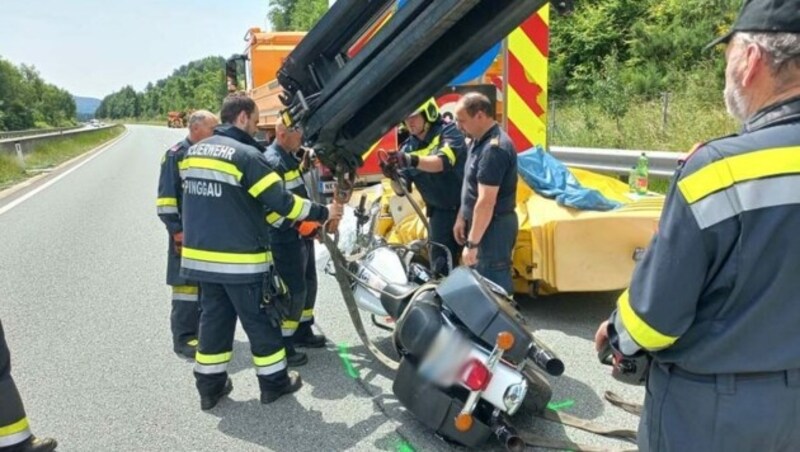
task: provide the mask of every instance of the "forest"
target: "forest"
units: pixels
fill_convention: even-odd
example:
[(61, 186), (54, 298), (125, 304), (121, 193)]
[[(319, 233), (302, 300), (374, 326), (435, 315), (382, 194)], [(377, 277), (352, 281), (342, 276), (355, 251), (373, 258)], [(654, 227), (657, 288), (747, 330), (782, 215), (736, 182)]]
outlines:
[(10, 62), (0, 57), (0, 131), (22, 130), (36, 128), (58, 127), (74, 125), (76, 120), (76, 106), (71, 94), (65, 90), (44, 81), (40, 75), (34, 67), (25, 65), (16, 66)]

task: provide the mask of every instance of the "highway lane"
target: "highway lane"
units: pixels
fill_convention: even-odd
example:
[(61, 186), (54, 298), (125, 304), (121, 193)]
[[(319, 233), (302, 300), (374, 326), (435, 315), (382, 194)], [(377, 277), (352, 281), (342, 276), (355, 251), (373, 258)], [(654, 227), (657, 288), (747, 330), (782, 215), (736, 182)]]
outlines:
[[(183, 131), (147, 126), (129, 126), (130, 134), (76, 171), (0, 216), (0, 315), (12, 350), (13, 374), (21, 390), (35, 433), (58, 437), (64, 451), (127, 450), (404, 450), (451, 450), (405, 412), (391, 393), (391, 375), (368, 359), (351, 326), (333, 278), (321, 276), (317, 323), (331, 340), (328, 349), (310, 351), (310, 364), (301, 369), (306, 384), (296, 397), (287, 397), (269, 406), (261, 406), (245, 334), (238, 330), (231, 371), (235, 388), (231, 398), (209, 413), (200, 412), (190, 364), (172, 354), (169, 327), (169, 288), (164, 284), (166, 233), (156, 216), (154, 204), (159, 160), (165, 149), (182, 137)], [(634, 428), (636, 419), (604, 404), (599, 396), (606, 388), (640, 401), (644, 391), (614, 382), (596, 361), (590, 341), (595, 327), (614, 305), (610, 293), (591, 296), (559, 296), (523, 303), (541, 337), (566, 360), (567, 375), (555, 380), (555, 402), (561, 402), (567, 412)], [(519, 424), (539, 433), (600, 445), (625, 445), (537, 420), (522, 419)], [(359, 378), (351, 377), (340, 354), (351, 363)], [(317, 263), (324, 266), (324, 252)]]

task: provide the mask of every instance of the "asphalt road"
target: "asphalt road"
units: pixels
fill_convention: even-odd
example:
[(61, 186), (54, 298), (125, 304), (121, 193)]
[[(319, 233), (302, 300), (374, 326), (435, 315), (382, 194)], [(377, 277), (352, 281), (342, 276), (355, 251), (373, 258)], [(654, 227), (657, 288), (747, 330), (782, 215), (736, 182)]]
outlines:
[[(58, 438), (61, 451), (163, 451), (282, 450), (305, 451), (361, 450), (452, 450), (406, 412), (391, 393), (391, 374), (369, 359), (352, 328), (333, 278), (322, 275), (317, 312), (319, 328), (330, 338), (328, 348), (310, 351), (310, 363), (300, 370), (306, 384), (295, 397), (286, 397), (267, 407), (260, 404), (246, 336), (238, 330), (231, 373), (235, 388), (230, 398), (209, 413), (200, 411), (190, 363), (172, 354), (169, 327), (170, 290), (164, 283), (167, 236), (154, 211), (159, 161), (164, 150), (182, 137), (182, 131), (146, 126), (129, 126), (129, 134), (81, 167), (12, 208), (3, 210), (21, 193), (0, 200), (0, 314), (12, 353), (13, 375), (22, 394), (34, 433)], [(568, 413), (622, 427), (635, 428), (638, 419), (604, 403), (601, 395), (608, 388), (635, 402), (643, 399), (643, 389), (617, 384), (596, 360), (591, 340), (597, 324), (606, 317), (613, 304), (614, 294), (581, 294), (522, 301), (522, 306), (539, 337), (559, 353), (567, 365), (566, 375), (553, 379), (554, 401)], [(609, 448), (632, 447), (627, 443), (606, 439), (544, 421), (518, 416), (517, 426), (533, 433)], [(320, 266), (325, 264), (325, 253), (318, 253)], [(357, 375), (347, 369), (346, 359)]]

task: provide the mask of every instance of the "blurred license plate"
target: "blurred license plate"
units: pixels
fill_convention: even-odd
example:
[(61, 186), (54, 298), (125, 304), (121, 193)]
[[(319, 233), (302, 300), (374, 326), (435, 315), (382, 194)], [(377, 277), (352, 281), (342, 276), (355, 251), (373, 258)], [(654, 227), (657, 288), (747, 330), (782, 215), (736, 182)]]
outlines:
[(320, 184), (320, 192), (323, 193), (333, 193), (335, 189), (335, 181), (320, 181), (319, 186)]

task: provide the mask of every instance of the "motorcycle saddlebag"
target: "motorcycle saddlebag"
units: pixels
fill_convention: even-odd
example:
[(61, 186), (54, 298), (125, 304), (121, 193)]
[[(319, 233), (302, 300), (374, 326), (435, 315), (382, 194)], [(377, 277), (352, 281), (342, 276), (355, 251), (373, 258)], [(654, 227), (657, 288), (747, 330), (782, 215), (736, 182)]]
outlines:
[(463, 403), (458, 399), (450, 396), (418, 375), (417, 369), (406, 359), (402, 359), (393, 386), (393, 392), (398, 399), (417, 419), (443, 437), (457, 442), (473, 449), (484, 444), (492, 434), (490, 427), (475, 417), (472, 427), (466, 432), (460, 432), (455, 427), (455, 419), (463, 407)]
[(487, 285), (482, 283), (480, 278), (475, 271), (465, 267), (458, 267), (437, 287), (436, 291), (442, 301), (443, 306), (451, 312), (468, 328), (470, 332), (484, 341), (489, 348), (493, 347), (498, 333), (505, 331), (512, 333), (515, 339), (512, 349), (504, 353), (504, 359), (517, 363), (525, 359), (532, 343), (532, 335), (527, 329), (524, 317), (503, 297), (493, 292)]

